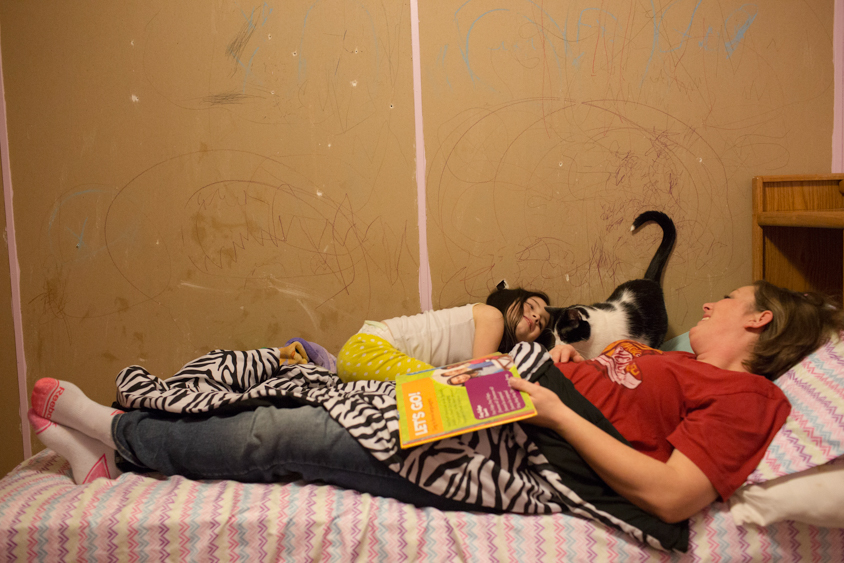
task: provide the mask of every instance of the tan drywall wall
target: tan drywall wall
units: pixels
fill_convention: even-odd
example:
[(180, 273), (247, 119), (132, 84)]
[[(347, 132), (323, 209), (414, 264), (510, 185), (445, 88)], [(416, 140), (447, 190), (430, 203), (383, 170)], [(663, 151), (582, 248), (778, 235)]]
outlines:
[[(0, 246), (0, 382), (4, 391), (0, 396), (0, 433), (4, 437), (3, 445), (0, 449), (0, 476), (5, 475), (24, 459), (21, 424), (18, 377), (17, 371), (11, 290), (11, 281), (6, 229), (5, 199), (0, 196), (0, 232), (3, 236)], [(0, 165), (0, 177), (2, 177), (2, 165)]]
[(269, 3), (155, 1), (138, 3), (2, 4), (3, 51), (12, 169), (15, 193), (29, 385), (47, 375), (72, 379), (99, 401), (112, 401), (114, 375), (128, 364), (142, 364), (166, 376), (195, 356), (217, 347), (248, 348), (282, 344), (297, 335), (335, 349), (369, 317), (381, 318), (419, 309), (409, 17), (408, 3)]
[[(142, 364), (163, 377), (207, 349), (274, 346), (298, 335), (335, 350), (367, 319), (414, 313), (420, 308), (413, 92), (408, 2), (152, 2), (2, 3), (0, 17), (29, 385), (46, 374), (71, 378), (99, 401), (112, 401), (114, 375), (127, 364)], [(497, 280), (547, 290), (558, 304), (602, 299), (621, 281), (641, 275), (658, 241), (654, 227), (631, 236), (627, 227), (638, 212), (655, 207), (674, 216), (680, 236), (664, 278), (673, 336), (697, 321), (701, 303), (750, 280), (750, 178), (756, 174), (829, 172), (832, 119), (832, 2), (626, 1), (546, 3), (449, 0), (420, 3), (422, 90), (427, 175), (427, 223), (434, 307), (482, 299)]]
[(666, 211), (676, 222), (679, 240), (665, 271), (664, 284), (671, 325), (669, 336), (684, 332), (700, 318), (701, 304), (751, 280), (750, 232), (752, 175), (828, 172), (831, 160), (833, 86), (831, 2), (638, 1), (537, 3), (528, 1), (454, 0), (421, 3), (426, 149), (428, 153), (429, 232), (436, 307), (462, 301), (468, 293), (480, 299), (503, 277), (511, 283), (546, 290), (558, 304), (589, 303), (607, 298), (617, 284), (642, 275), (659, 242), (659, 227), (651, 226), (632, 236), (628, 230), (637, 213), (650, 209)]

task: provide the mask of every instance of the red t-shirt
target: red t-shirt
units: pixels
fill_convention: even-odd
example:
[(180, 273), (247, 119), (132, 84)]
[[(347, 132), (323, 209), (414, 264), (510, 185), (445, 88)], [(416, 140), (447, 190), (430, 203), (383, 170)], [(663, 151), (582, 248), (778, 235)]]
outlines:
[(724, 370), (696, 360), (694, 355), (686, 352), (662, 352), (632, 341), (621, 341), (613, 344), (599, 358), (579, 363), (555, 364), (573, 383), (578, 391), (597, 407), (636, 450), (665, 462), (676, 447), (705, 473), (723, 500), (728, 498), (757, 466), (774, 436), (790, 413), (790, 404), (780, 389), (764, 377), (747, 373)]

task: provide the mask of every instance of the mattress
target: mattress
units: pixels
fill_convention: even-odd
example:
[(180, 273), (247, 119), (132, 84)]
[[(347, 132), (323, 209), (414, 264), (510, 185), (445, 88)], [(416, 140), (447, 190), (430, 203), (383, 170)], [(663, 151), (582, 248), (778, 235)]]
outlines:
[(496, 515), (420, 509), (400, 502), (325, 485), (296, 482), (281, 484), (244, 484), (232, 481), (193, 481), (185, 478), (127, 473), (113, 481), (101, 479), (80, 487), (73, 483), (67, 461), (46, 449), (27, 460), (0, 481), (0, 558), (4, 561), (60, 562), (73, 561), (510, 561), (599, 561), (603, 562), (700, 561), (844, 561), (844, 529), (815, 527), (790, 521), (764, 527), (735, 525), (726, 504), (716, 503), (691, 519), (691, 545), (688, 554), (662, 552), (630, 540), (626, 535), (593, 522), (565, 514), (538, 516)]

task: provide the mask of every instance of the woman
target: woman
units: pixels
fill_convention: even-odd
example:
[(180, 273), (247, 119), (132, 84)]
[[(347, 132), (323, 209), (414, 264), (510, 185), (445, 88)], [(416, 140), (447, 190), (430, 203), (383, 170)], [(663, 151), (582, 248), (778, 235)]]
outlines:
[(669, 523), (684, 520), (718, 498), (726, 500), (758, 464), (777, 430), (785, 422), (790, 406), (781, 391), (770, 382), (826, 341), (830, 333), (842, 329), (842, 312), (819, 295), (796, 293), (762, 281), (737, 289), (719, 301), (703, 305), (704, 317), (688, 332), (694, 354), (676, 353), (664, 354), (629, 343), (618, 343), (595, 361), (584, 362), (573, 349), (558, 352), (558, 367), (574, 384), (575, 388), (597, 407), (632, 445), (627, 447), (575, 414), (550, 390), (522, 380), (511, 381), (512, 388), (530, 393), (539, 414), (526, 421), (549, 429), (573, 446), (610, 487), (644, 510)]
[[(648, 383), (652, 376), (685, 370), (684, 385), (697, 373), (719, 385), (734, 378), (744, 393), (767, 406), (765, 419), (756, 420), (751, 433), (756, 436), (752, 453), (736, 452), (741, 466), (725, 481), (732, 483), (744, 470), (748, 475), (788, 413), (788, 403), (777, 388), (767, 380), (747, 372), (752, 366), (768, 375), (786, 369), (773, 363), (776, 349), (789, 348), (794, 361), (814, 350), (833, 330), (841, 328), (841, 313), (819, 297), (796, 294), (762, 283), (738, 289), (721, 301), (704, 305), (704, 318), (689, 332), (695, 355), (644, 349), (627, 367), (634, 372), (641, 366), (643, 384), (634, 389), (612, 383), (621, 391), (634, 393), (635, 400), (625, 399), (628, 406), (656, 397), (656, 411), (668, 421), (642, 426), (646, 438), (656, 425), (661, 433), (657, 452), (643, 453), (613, 438), (566, 407), (551, 390), (516, 379), (511, 385), (532, 395), (539, 414), (530, 421), (551, 430), (536, 434), (540, 447), (553, 437), (567, 440), (611, 487), (635, 504), (666, 521), (682, 520), (722, 494), (721, 476), (711, 473), (726, 452), (714, 451), (713, 463), (699, 468), (699, 451), (678, 447), (669, 452), (675, 430), (695, 430), (696, 416), (687, 417), (683, 401), (665, 401), (669, 407), (661, 408), (659, 391)], [(115, 476), (114, 449), (132, 462), (169, 474), (266, 482), (293, 475), (440, 509), (484, 509), (438, 496), (404, 480), (377, 461), (320, 408), (307, 406), (292, 408), (263, 407), (233, 415), (195, 419), (137, 411), (124, 413), (93, 403), (73, 384), (45, 378), (35, 384), (30, 415), (42, 441), (70, 461), (76, 481), (85, 482), (95, 476)], [(572, 348), (557, 348), (553, 355), (559, 367), (586, 387), (603, 378), (607, 358), (581, 362)], [(716, 413), (746, 423), (742, 413), (721, 409)], [(612, 424), (624, 423), (625, 415), (608, 410)], [(794, 325), (804, 333), (795, 342)], [(619, 398), (620, 392), (610, 389), (606, 396)], [(641, 418), (635, 412), (625, 418)]]
[(358, 332), (349, 339), (338, 354), (337, 371), (341, 380), (345, 382), (368, 379), (394, 380), (397, 374), (413, 373), (488, 355), (497, 351), (506, 353), (518, 342), (533, 342), (543, 334), (551, 317), (545, 309), (550, 303), (548, 296), (541, 292), (501, 288), (488, 295), (486, 304), (479, 303), (389, 319), (381, 322), (367, 320)]

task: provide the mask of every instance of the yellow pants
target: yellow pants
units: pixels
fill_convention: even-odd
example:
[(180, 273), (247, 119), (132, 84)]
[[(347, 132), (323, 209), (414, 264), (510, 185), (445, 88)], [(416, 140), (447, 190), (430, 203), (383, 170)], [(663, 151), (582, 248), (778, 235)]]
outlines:
[(338, 354), (337, 363), (338, 375), (343, 382), (362, 380), (395, 380), (397, 374), (413, 373), (435, 367), (411, 357), (397, 349), (387, 341), (377, 336), (366, 334), (355, 334), (347, 341)]

